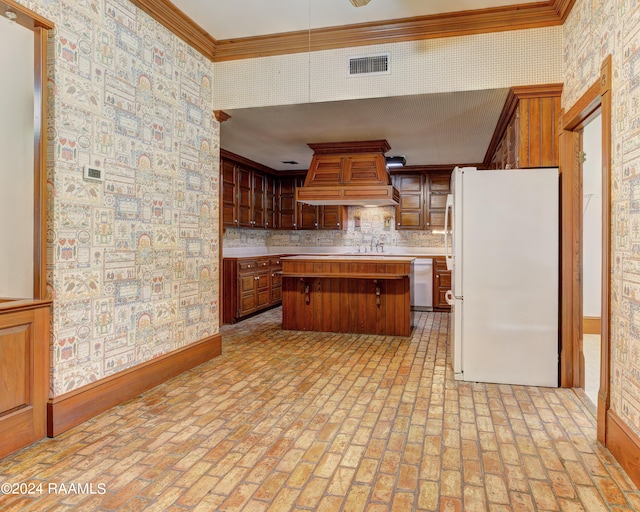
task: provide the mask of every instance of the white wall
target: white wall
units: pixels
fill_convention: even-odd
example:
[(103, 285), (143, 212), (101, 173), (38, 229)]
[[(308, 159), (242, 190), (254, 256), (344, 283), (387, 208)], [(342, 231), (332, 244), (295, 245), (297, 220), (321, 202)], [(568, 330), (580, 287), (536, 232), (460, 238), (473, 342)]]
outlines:
[(586, 160), (583, 166), (583, 315), (589, 317), (601, 317), (601, 262), (602, 240), (601, 232), (602, 228), (602, 155), (601, 116), (599, 115), (585, 127), (583, 139), (583, 150), (586, 154)]
[(27, 298), (33, 297), (33, 150), (34, 133), (33, 128), (33, 111), (34, 55), (33, 32), (0, 16), (0, 48), (4, 49), (0, 55), (0, 156), (0, 297)]

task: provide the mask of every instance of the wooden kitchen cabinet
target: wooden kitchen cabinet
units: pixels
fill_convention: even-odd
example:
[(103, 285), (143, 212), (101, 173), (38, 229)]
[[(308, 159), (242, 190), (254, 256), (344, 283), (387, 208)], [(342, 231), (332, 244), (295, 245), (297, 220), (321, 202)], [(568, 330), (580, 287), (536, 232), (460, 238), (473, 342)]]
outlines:
[(338, 230), (346, 228), (346, 219), (347, 215), (343, 206), (331, 205), (325, 205), (320, 207), (320, 229), (336, 229)]
[(485, 167), (493, 169), (555, 167), (559, 165), (558, 129), (561, 110), (562, 83), (536, 86), (513, 87), (510, 91), (484, 161)]
[(281, 303), (281, 266), (279, 257), (250, 257), (246, 258), (223, 258), (223, 323), (234, 323), (239, 320), (250, 315)]
[(428, 214), (428, 222), (431, 229), (444, 229), (446, 208), (446, 200), (447, 196), (450, 192), (450, 183), (451, 173), (448, 172), (444, 173), (434, 173), (427, 175), (427, 182), (428, 200), (427, 204)]
[(263, 229), (273, 227), (276, 214), (274, 209), (275, 199), (275, 182), (276, 178), (242, 163), (237, 162), (232, 159), (223, 157), (220, 164), (221, 174), (222, 219), (223, 227), (248, 228), (259, 228)]
[(272, 176), (267, 175), (265, 178), (265, 227), (271, 229), (277, 229), (280, 227), (277, 203), (276, 205), (277, 197), (277, 178)]
[(451, 171), (422, 171), (416, 170), (409, 173), (396, 173), (392, 176), (394, 185), (400, 194), (400, 202), (396, 209), (396, 230), (426, 230), (443, 229), (446, 203), (446, 197), (449, 192)]
[(280, 229), (296, 229), (297, 225), (297, 211), (295, 197), (295, 191), (297, 184), (298, 178), (295, 177), (279, 178), (277, 187), (279, 191), (279, 204), (278, 213)]
[(393, 182), (400, 195), (400, 202), (396, 209), (396, 228), (408, 230), (423, 230), (428, 228), (428, 223), (425, 218), (426, 211), (425, 204), (425, 176), (420, 173), (412, 173), (410, 174), (397, 174), (393, 176)]
[(441, 256), (437, 256), (433, 258), (433, 307), (434, 311), (446, 311), (452, 309), (446, 300), (446, 295), (447, 291), (451, 290), (451, 271), (447, 270), (445, 257)]
[(224, 227), (238, 227), (237, 196), (238, 198), (237, 177), (237, 166), (229, 160), (221, 159), (221, 186), (222, 208), (222, 222)]

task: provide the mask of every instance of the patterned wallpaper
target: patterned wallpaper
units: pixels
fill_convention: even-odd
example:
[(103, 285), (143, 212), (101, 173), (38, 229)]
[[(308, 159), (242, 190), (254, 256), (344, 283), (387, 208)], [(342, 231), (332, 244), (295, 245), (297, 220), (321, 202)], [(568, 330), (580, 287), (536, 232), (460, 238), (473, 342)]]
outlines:
[[(54, 301), (52, 323), (52, 396), (59, 395), (217, 333), (218, 317), (218, 176), (219, 124), (211, 119), (213, 64), (126, 0), (21, 1), (22, 4), (56, 23), (49, 46), (49, 178), (48, 285)], [(98, 165), (106, 171), (104, 183), (83, 181), (83, 165)]]
[(613, 246), (611, 306), (612, 312), (611, 339), (611, 407), (630, 427), (636, 434), (640, 435), (640, 226), (640, 204), (638, 200), (640, 188), (640, 90), (640, 4), (634, 0), (578, 0), (564, 26), (564, 48), (565, 82), (563, 105), (567, 111), (598, 77), (601, 63), (608, 54), (613, 55), (612, 94), (612, 242)]
[[(383, 243), (386, 251), (391, 250), (395, 247), (444, 247), (443, 235), (427, 231), (395, 230), (395, 207), (386, 207), (367, 208), (359, 207), (348, 207), (347, 230), (302, 230), (298, 231), (282, 230), (227, 229), (223, 237), (222, 244), (224, 248), (236, 248), (240, 247), (257, 248), (274, 246), (279, 247), (350, 247), (354, 249), (370, 247), (371, 241)], [(356, 224), (356, 217), (360, 218)]]

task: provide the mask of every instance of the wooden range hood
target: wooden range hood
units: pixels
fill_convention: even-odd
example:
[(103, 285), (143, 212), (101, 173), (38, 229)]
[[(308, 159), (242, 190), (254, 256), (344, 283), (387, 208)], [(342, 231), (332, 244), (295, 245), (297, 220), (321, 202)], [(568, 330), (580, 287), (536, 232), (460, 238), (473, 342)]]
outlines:
[(314, 205), (377, 206), (397, 205), (399, 201), (399, 192), (392, 186), (390, 176), (386, 168), (385, 153), (391, 148), (386, 140), (308, 144), (314, 153), (304, 184), (301, 188), (296, 189), (295, 195), (296, 201)]

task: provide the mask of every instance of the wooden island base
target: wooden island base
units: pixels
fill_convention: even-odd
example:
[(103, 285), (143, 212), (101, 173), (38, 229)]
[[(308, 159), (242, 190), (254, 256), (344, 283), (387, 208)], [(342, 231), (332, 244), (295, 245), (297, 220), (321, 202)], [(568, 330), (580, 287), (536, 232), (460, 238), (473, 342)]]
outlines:
[(413, 323), (411, 308), (412, 258), (399, 258), (355, 256), (318, 256), (312, 257), (296, 256), (283, 259), (282, 291), (283, 329), (291, 330), (409, 336)]

